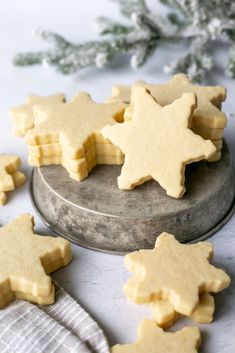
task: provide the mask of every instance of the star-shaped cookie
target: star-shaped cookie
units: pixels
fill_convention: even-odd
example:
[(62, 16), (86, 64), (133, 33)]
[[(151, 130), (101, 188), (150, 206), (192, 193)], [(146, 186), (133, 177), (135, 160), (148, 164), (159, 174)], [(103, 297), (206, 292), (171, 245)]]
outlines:
[(195, 124), (208, 127), (215, 128), (225, 128), (227, 121), (226, 115), (220, 111), (221, 103), (225, 100), (226, 96), (226, 91), (224, 87), (220, 86), (205, 86), (193, 85), (185, 74), (177, 74), (167, 83), (158, 85), (150, 84), (141, 84), (150, 91), (153, 96), (157, 100), (160, 105), (164, 106), (171, 103), (185, 93), (191, 92), (196, 94), (198, 103), (193, 115), (191, 128), (193, 129)]
[[(193, 127), (191, 126), (192, 131), (196, 134), (200, 135), (203, 139), (209, 139), (212, 141), (216, 148), (218, 153), (208, 160), (209, 162), (213, 162), (221, 159), (221, 154), (220, 150), (222, 149), (222, 140), (224, 133), (224, 128), (213, 128), (202, 125), (200, 121), (197, 121), (194, 119)], [(130, 104), (126, 109), (124, 115), (124, 120), (127, 121), (132, 120), (133, 114), (133, 108)]]
[(46, 97), (33, 94), (29, 95), (26, 99), (25, 104), (11, 108), (8, 113), (10, 117), (13, 122), (13, 130), (16, 136), (24, 136), (28, 130), (34, 127), (34, 117), (33, 108), (38, 105), (62, 104), (65, 102), (65, 98), (64, 94), (59, 93)]
[(25, 182), (26, 178), (24, 174), (21, 172), (17, 170), (20, 166), (21, 162), (19, 157), (15, 155), (9, 155), (4, 154), (0, 155), (0, 205), (4, 205), (7, 200), (7, 198), (5, 192), (13, 190), (17, 187), (21, 186)]
[(109, 139), (114, 145), (118, 146), (125, 156), (125, 162), (122, 168), (121, 174), (118, 178), (118, 185), (120, 189), (132, 189), (137, 186), (152, 178), (156, 180), (166, 191), (168, 195), (177, 198), (182, 197), (185, 191), (184, 183), (185, 165), (194, 162), (204, 159), (208, 159), (217, 151), (211, 141), (202, 139), (199, 135), (194, 134), (189, 128), (191, 116), (196, 106), (196, 97), (194, 93), (188, 93), (165, 107), (161, 107), (145, 88), (141, 87), (136, 87), (133, 94), (134, 114), (132, 120), (124, 123), (106, 127), (101, 130), (104, 137)]
[(100, 104), (93, 102), (89, 95), (83, 92), (81, 92), (74, 97), (71, 101), (62, 105), (55, 105), (36, 107), (34, 111), (35, 113), (36, 126), (26, 133), (26, 142), (30, 145), (37, 145), (53, 143), (61, 143), (62, 155), (75, 159), (84, 157), (86, 150), (95, 143), (100, 141), (100, 137), (104, 141), (100, 132), (103, 127), (108, 124), (114, 124), (118, 121), (122, 121), (125, 105), (121, 103)]
[(18, 156), (14, 155), (9, 155), (4, 154), (0, 155), (0, 191), (4, 192), (5, 191), (9, 191), (15, 189), (15, 184), (12, 175), (20, 166), (20, 160)]
[(130, 103), (131, 89), (133, 85), (139, 85), (144, 84), (145, 84), (145, 81), (141, 80), (138, 80), (132, 85), (128, 85), (122, 84), (112, 86), (112, 92), (111, 97), (107, 98), (106, 103), (117, 102), (119, 102)]
[(23, 214), (7, 225), (0, 229), (0, 308), (16, 297), (32, 300), (41, 303), (43, 298), (52, 300), (53, 295), (53, 287), (50, 278), (48, 274), (68, 264), (71, 260), (71, 251), (69, 242), (59, 237), (55, 238), (47, 236), (40, 236), (33, 233), (34, 225), (33, 217), (28, 214)]
[(168, 300), (176, 312), (183, 314), (188, 316), (192, 314), (199, 302), (199, 294), (202, 292), (218, 292), (229, 286), (230, 282), (229, 276), (222, 270), (217, 268), (209, 263), (210, 259), (212, 258), (213, 252), (212, 244), (208, 242), (201, 242), (194, 244), (181, 244), (175, 239), (173, 235), (167, 233), (163, 233), (157, 238), (154, 250), (142, 250), (131, 253), (125, 256), (125, 264), (129, 271), (134, 272), (134, 276), (130, 279), (124, 287), (124, 291), (128, 299), (138, 303), (145, 303), (152, 302), (156, 299), (161, 299)]
[[(163, 328), (167, 328), (171, 327), (174, 323), (180, 316), (176, 311), (175, 313), (173, 306), (166, 300), (159, 299), (154, 301), (154, 302), (150, 304), (153, 309), (153, 318), (159, 326)], [(198, 304), (192, 313), (189, 317), (198, 323), (211, 323), (213, 319), (214, 308), (215, 308), (213, 296), (209, 292), (205, 292), (200, 294), (200, 298)]]
[(143, 320), (140, 325), (138, 329), (138, 338), (137, 342), (132, 344), (116, 345), (111, 348), (111, 353), (196, 353), (200, 345), (201, 341), (199, 329), (196, 327), (186, 327), (181, 330), (174, 333), (166, 332), (159, 327), (152, 321), (147, 320)]
[[(163, 106), (170, 104), (174, 101), (179, 98), (185, 93), (191, 92), (196, 94), (198, 103), (197, 107), (194, 112), (192, 122), (192, 130), (200, 125), (200, 127), (223, 128), (226, 126), (227, 120), (226, 115), (220, 111), (221, 103), (226, 99), (226, 89), (221, 86), (205, 86), (193, 85), (189, 79), (185, 74), (177, 74), (165, 84), (151, 84), (139, 81), (133, 85), (119, 85), (113, 86), (112, 93), (112, 97), (113, 101), (131, 102), (131, 91), (136, 86), (141, 86), (146, 88), (162, 107)], [(127, 109), (128, 114), (125, 114), (125, 119), (129, 120), (132, 113), (133, 107)]]

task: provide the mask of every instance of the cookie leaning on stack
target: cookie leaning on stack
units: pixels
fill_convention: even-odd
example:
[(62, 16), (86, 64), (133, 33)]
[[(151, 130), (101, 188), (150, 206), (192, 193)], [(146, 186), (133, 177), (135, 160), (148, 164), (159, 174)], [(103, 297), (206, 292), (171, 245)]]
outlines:
[(132, 120), (111, 126), (106, 126), (102, 131), (103, 137), (107, 138), (125, 154), (125, 161), (118, 179), (118, 185), (120, 189), (130, 190), (150, 179), (156, 180), (169, 196), (177, 198), (182, 197), (186, 190), (184, 185), (185, 173), (185, 165), (212, 157), (217, 150), (210, 140), (205, 140), (200, 136), (196, 134), (189, 128), (192, 115), (196, 107), (196, 97), (194, 93), (187, 93), (167, 106), (161, 107), (150, 93), (142, 86), (134, 87), (133, 98), (134, 114)]
[(162, 106), (170, 104), (175, 100), (181, 97), (183, 93), (191, 92), (196, 93), (198, 105), (194, 112), (191, 124), (191, 127), (193, 131), (201, 136), (205, 139), (211, 139), (215, 146), (216, 146), (217, 152), (210, 161), (216, 161), (221, 158), (222, 140), (227, 120), (226, 115), (220, 110), (222, 102), (226, 99), (226, 91), (224, 87), (220, 86), (198, 86), (192, 84), (185, 74), (176, 74), (170, 81), (165, 84), (149, 84), (142, 82), (138, 82), (132, 85), (114, 85), (112, 91), (112, 96), (105, 101), (110, 102), (121, 102), (130, 103), (130, 107), (126, 109), (124, 117), (125, 120), (131, 120), (133, 113), (133, 105), (131, 101), (132, 93), (132, 89), (137, 86), (145, 87), (157, 101)]

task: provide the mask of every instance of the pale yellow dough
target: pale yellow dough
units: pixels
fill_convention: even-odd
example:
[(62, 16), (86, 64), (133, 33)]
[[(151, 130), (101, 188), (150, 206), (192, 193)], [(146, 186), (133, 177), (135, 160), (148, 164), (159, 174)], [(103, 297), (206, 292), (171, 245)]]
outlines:
[(152, 178), (156, 180), (166, 191), (168, 195), (177, 198), (182, 197), (185, 192), (184, 180), (185, 168), (187, 164), (212, 157), (217, 150), (210, 140), (206, 141), (199, 136), (195, 134), (188, 128), (192, 114), (196, 106), (196, 97), (194, 93), (185, 94), (168, 106), (161, 107), (151, 95), (142, 87), (136, 87), (134, 91), (132, 100), (134, 108), (133, 120), (124, 123), (106, 127), (101, 130), (104, 137), (109, 139), (114, 145), (118, 146), (125, 156), (125, 161), (118, 179), (118, 185), (120, 189), (132, 189), (137, 186)]
[[(194, 132), (199, 135), (205, 139), (210, 139), (216, 148), (217, 152), (221, 151), (223, 142), (222, 138), (224, 134), (224, 129), (218, 129), (210, 128), (206, 127), (194, 126), (193, 132)], [(133, 110), (131, 106), (126, 108), (124, 115), (124, 121), (128, 121), (132, 120), (133, 112)], [(221, 159), (221, 153), (216, 153), (213, 157), (209, 159), (209, 162), (213, 162), (217, 161)]]
[(208, 162), (215, 162), (220, 160), (222, 155), (221, 151), (219, 151), (209, 159)]
[(97, 165), (101, 164), (110, 165), (119, 165), (123, 164), (124, 160), (123, 156), (110, 156), (104, 155), (92, 156), (76, 160), (61, 156), (50, 157), (46, 157), (38, 158), (29, 156), (28, 161), (29, 165), (37, 167), (43, 166), (54, 165), (62, 165), (68, 172), (71, 178), (75, 180), (80, 181), (87, 177), (89, 172)]
[[(62, 149), (60, 144), (58, 143), (50, 143), (52, 144), (33, 145), (29, 145), (28, 148), (29, 155), (32, 157), (40, 158), (62, 156)], [(95, 147), (93, 144), (91, 148), (95, 148), (96, 154), (99, 155), (114, 156), (123, 157), (123, 155), (120, 150), (116, 147), (109, 143), (104, 143), (98, 142), (100, 143), (95, 143)], [(90, 147), (89, 145), (87, 150), (87, 148), (85, 148), (85, 152), (89, 152)], [(76, 158), (70, 158), (73, 159), (78, 159)]]
[(130, 103), (130, 101), (131, 89), (133, 85), (144, 84), (145, 84), (145, 81), (141, 80), (139, 80), (132, 84), (128, 85), (122, 84), (112, 86), (112, 92), (110, 97), (106, 99), (105, 103), (117, 102)]
[(29, 145), (28, 148), (28, 152), (30, 157), (39, 158), (43, 158), (61, 156), (62, 154), (62, 148), (60, 144), (58, 143), (49, 143), (51, 144), (33, 145)]
[(20, 166), (21, 162), (18, 156), (14, 155), (6, 155), (2, 154), (4, 155), (0, 155), (0, 206), (4, 205), (7, 201), (7, 197), (6, 192), (13, 190), (17, 187), (21, 186), (25, 183), (26, 179), (25, 175), (21, 172), (17, 170)]
[[(195, 122), (191, 127), (189, 126), (192, 130), (195, 133), (199, 135), (205, 139), (217, 140), (222, 138), (224, 134), (224, 128), (213, 128), (202, 125), (199, 121), (199, 123)], [(133, 119), (132, 118), (134, 111), (132, 105), (125, 110), (124, 117), (124, 119), (125, 121), (129, 121)]]
[(26, 99), (25, 104), (11, 108), (8, 113), (13, 123), (13, 131), (16, 136), (24, 136), (28, 130), (34, 127), (35, 120), (34, 117), (33, 108), (38, 105), (62, 104), (65, 102), (65, 98), (64, 94), (60, 93), (45, 97), (33, 94), (29, 95)]
[(15, 155), (7, 155), (4, 154), (0, 155), (0, 191), (7, 191), (14, 190), (15, 188), (15, 184), (12, 175), (17, 169), (19, 169), (21, 163), (19, 157)]
[[(174, 101), (179, 98), (185, 93), (191, 92), (196, 94), (198, 102), (198, 105), (194, 112), (192, 122), (192, 127), (193, 129), (195, 124), (200, 127), (223, 128), (226, 126), (227, 120), (226, 115), (220, 111), (221, 103), (226, 99), (226, 91), (224, 87), (220, 86), (203, 86), (193, 85), (185, 74), (177, 74), (165, 84), (151, 84), (138, 82), (133, 85), (117, 85), (113, 87), (114, 97), (115, 101), (131, 102), (131, 90), (136, 86), (142, 86), (149, 90), (152, 95), (162, 107), (163, 106), (170, 104)], [(129, 100), (128, 97), (128, 90), (129, 92)]]
[(136, 343), (122, 345), (118, 344), (111, 348), (111, 353), (197, 353), (201, 342), (200, 333), (199, 329), (196, 327), (186, 327), (176, 332), (172, 333), (163, 331), (162, 328), (158, 327), (155, 322), (148, 320), (143, 320), (140, 325), (138, 329), (138, 338)]
[(72, 260), (70, 242), (59, 237), (55, 238), (47, 236), (40, 236), (33, 233), (34, 225), (33, 217), (27, 214), (23, 214), (7, 225), (0, 229), (0, 308), (15, 298), (22, 298), (39, 303), (52, 303), (54, 300), (54, 292), (50, 277), (46, 275), (66, 265)]
[(0, 297), (0, 308), (2, 308), (11, 302), (15, 299), (21, 299), (25, 300), (41, 305), (46, 305), (53, 304), (55, 299), (55, 291), (54, 286), (52, 286), (51, 293), (47, 296), (35, 296), (29, 293), (25, 293), (16, 291), (12, 292), (12, 291), (6, 293), (8, 294), (5, 295)]
[(14, 171), (16, 172), (12, 173), (12, 177), (14, 182), (15, 187), (19, 187), (24, 184), (26, 180), (26, 177), (22, 172), (18, 171)]
[(194, 244), (181, 244), (175, 239), (173, 235), (167, 233), (163, 233), (157, 238), (154, 250), (144, 250), (136, 251), (125, 256), (125, 264), (128, 270), (134, 273), (133, 277), (128, 280), (124, 287), (124, 293), (128, 299), (137, 303), (150, 303), (159, 299), (167, 300), (172, 306), (176, 312), (187, 316), (191, 315), (199, 303), (199, 294), (205, 292), (218, 292), (229, 286), (231, 280), (229, 276), (222, 270), (215, 267), (209, 262), (212, 258), (213, 254), (212, 244), (208, 242), (201, 242)]
[(121, 103), (102, 104), (93, 102), (89, 95), (87, 93), (81, 92), (74, 97), (70, 102), (60, 105), (39, 106), (34, 108), (36, 126), (26, 134), (26, 142), (30, 145), (38, 145), (57, 142), (61, 144), (63, 151), (66, 150), (65, 154), (74, 159), (74, 154), (80, 152), (77, 157), (78, 158), (84, 156), (84, 145), (88, 142), (88, 146), (100, 141), (99, 139), (103, 140), (100, 131), (106, 124), (115, 124), (115, 123), (123, 120), (123, 114), (125, 107), (125, 105)]
[[(164, 300), (157, 300), (150, 304), (153, 310), (153, 318), (159, 326), (164, 328), (168, 328), (173, 325), (179, 316), (179, 314), (175, 311), (173, 307), (168, 301)], [(205, 292), (200, 295), (199, 303), (196, 307), (194, 311), (188, 316), (193, 320), (198, 323), (210, 323), (213, 321), (214, 305), (214, 298), (209, 293)]]
[[(100, 130), (107, 124), (116, 124), (123, 121), (123, 116), (125, 105), (121, 103), (100, 104), (93, 102), (88, 94), (81, 92), (74, 97), (72, 101), (61, 105), (39, 106), (34, 108), (35, 122), (35, 127), (27, 132), (26, 137), (26, 141), (29, 146), (29, 164), (36, 166), (55, 164), (62, 164), (74, 179), (79, 180), (86, 178), (93, 167), (100, 162), (110, 164), (119, 164), (123, 162), (123, 156), (118, 148), (112, 146), (110, 142), (101, 135)], [(113, 154), (109, 156), (108, 151)], [(90, 153), (92, 148), (94, 152)]]
[[(72, 159), (65, 156), (60, 155), (49, 157), (36, 157), (29, 155), (28, 161), (29, 165), (37, 167), (49, 165), (57, 165), (61, 164), (68, 172), (71, 178), (77, 181), (80, 181), (87, 177), (89, 172), (91, 171), (93, 167), (99, 164), (104, 164), (119, 165), (124, 163), (124, 157), (120, 151), (116, 147), (113, 151), (111, 144), (104, 144), (98, 143), (90, 147), (85, 154), (85, 159), (84, 157), (77, 159)], [(104, 151), (114, 153), (113, 155), (103, 154), (99, 154)], [(105, 145), (107, 148), (100, 147), (99, 145)]]

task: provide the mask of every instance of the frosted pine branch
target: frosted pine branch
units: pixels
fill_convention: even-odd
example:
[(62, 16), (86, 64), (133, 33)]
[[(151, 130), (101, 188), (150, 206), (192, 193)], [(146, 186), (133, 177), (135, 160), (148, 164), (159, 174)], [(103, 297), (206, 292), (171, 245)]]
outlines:
[(92, 41), (79, 44), (73, 43), (67, 40), (62, 36), (54, 32), (39, 30), (37, 34), (50, 45), (49, 50), (17, 54), (13, 60), (15, 65), (22, 66), (41, 64), (54, 67), (59, 71), (65, 74), (71, 74), (85, 67), (94, 65), (98, 68), (102, 68), (113, 60), (115, 56), (126, 54), (130, 55), (131, 67), (136, 68), (145, 64), (155, 50), (164, 43), (178, 42), (185, 41), (189, 44), (189, 50), (180, 57), (169, 63), (164, 67), (165, 71), (173, 73), (180, 72), (185, 72), (195, 81), (201, 81), (214, 65), (214, 59), (208, 50), (211, 42), (225, 42), (229, 50), (228, 61), (225, 71), (230, 77), (235, 77), (235, 3), (231, 0), (212, 0), (208, 1), (200, 0), (162, 0), (163, 4), (169, 7), (170, 11), (167, 15), (161, 15), (154, 11), (150, 11), (145, 0), (112, 0), (119, 4), (120, 12), (125, 18), (125, 23), (117, 22), (104, 16), (96, 20), (100, 35), (107, 38), (96, 41)]

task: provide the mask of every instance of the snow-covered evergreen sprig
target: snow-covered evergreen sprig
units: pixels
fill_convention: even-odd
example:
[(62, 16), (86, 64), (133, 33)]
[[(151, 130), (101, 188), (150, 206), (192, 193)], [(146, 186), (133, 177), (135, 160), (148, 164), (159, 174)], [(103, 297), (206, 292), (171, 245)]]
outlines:
[(169, 7), (168, 15), (160, 15), (147, 7), (147, 0), (112, 0), (119, 4), (121, 14), (129, 21), (122, 24), (105, 17), (100, 17), (97, 22), (100, 35), (107, 37), (104, 39), (77, 44), (71, 42), (59, 35), (50, 31), (39, 30), (37, 34), (43, 39), (51, 44), (51, 48), (43, 51), (17, 54), (14, 59), (14, 64), (20, 66), (26, 66), (40, 63), (47, 66), (53, 66), (65, 74), (73, 73), (84, 67), (95, 65), (100, 69), (113, 60), (115, 56), (128, 53), (131, 57), (130, 62), (133, 69), (142, 66), (157, 48), (163, 44), (180, 41), (186, 41), (189, 48), (187, 52), (165, 66), (165, 71), (172, 73), (181, 72), (188, 74), (193, 81), (202, 81), (207, 73), (214, 66), (214, 59), (208, 49), (212, 41), (217, 43), (225, 42), (229, 52), (228, 59), (225, 71), (230, 76), (235, 78), (235, 2), (231, 0), (160, 0)]

